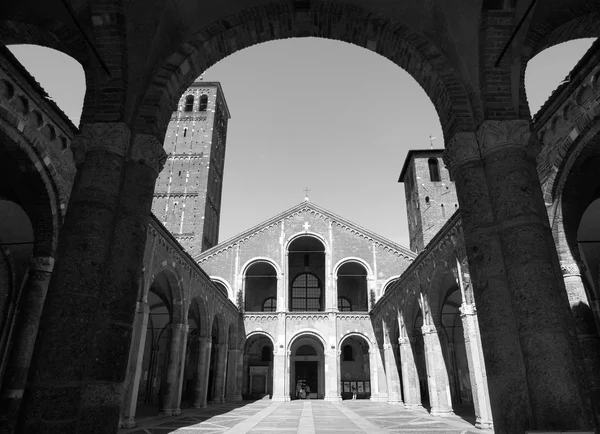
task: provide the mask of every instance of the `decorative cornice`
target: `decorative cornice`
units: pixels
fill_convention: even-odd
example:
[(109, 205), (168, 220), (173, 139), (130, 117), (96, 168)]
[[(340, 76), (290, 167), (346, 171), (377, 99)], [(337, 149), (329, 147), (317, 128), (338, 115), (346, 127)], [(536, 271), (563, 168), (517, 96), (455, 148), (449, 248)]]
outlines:
[(104, 151), (125, 157), (130, 142), (131, 134), (129, 127), (124, 123), (88, 123), (81, 126), (80, 134), (75, 137), (72, 143), (72, 149), (74, 156), (76, 167), (80, 167), (85, 160), (87, 153), (91, 151)]
[(131, 152), (131, 160), (147, 165), (157, 172), (157, 174), (161, 172), (167, 159), (167, 155), (163, 148), (162, 144), (155, 136), (146, 134), (136, 134)]
[(482, 123), (477, 132), (477, 140), (481, 147), (481, 155), (483, 156), (507, 146), (517, 146), (525, 148), (529, 144), (529, 140), (531, 133), (530, 122), (526, 120), (496, 121), (489, 120)]

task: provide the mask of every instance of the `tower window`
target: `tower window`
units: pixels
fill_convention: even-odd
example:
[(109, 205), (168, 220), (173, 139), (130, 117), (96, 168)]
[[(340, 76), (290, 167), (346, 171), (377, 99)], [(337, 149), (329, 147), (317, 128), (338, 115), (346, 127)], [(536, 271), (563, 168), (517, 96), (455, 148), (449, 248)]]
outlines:
[(208, 102), (208, 96), (205, 94), (204, 94), (200, 96), (198, 111), (205, 111), (207, 110)]
[(184, 111), (186, 112), (190, 112), (193, 110), (194, 96), (192, 95), (188, 95), (185, 100), (185, 106)]
[(429, 204), (430, 200), (429, 196), (426, 196), (425, 199), (426, 204)]
[(430, 176), (430, 180), (433, 182), (438, 182), (440, 181), (440, 177), (439, 164), (437, 159), (435, 158), (430, 158), (428, 161), (429, 170)]

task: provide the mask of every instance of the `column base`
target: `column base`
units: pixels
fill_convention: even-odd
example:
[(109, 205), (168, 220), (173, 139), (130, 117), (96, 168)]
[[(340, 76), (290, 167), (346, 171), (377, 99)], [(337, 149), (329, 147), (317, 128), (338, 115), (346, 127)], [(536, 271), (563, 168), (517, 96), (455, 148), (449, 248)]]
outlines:
[(158, 413), (162, 416), (172, 416), (174, 411), (173, 409), (163, 409)]
[(209, 404), (223, 404), (224, 402), (224, 400), (222, 399), (216, 399), (211, 401), (210, 400)]
[(372, 396), (370, 397), (370, 401), (377, 402), (387, 402), (388, 400), (388, 396), (386, 395), (380, 395), (378, 396)]
[(404, 404), (402, 400), (395, 399), (391, 399), (387, 401), (388, 404), (393, 405), (402, 405)]
[(430, 413), (432, 416), (439, 417), (443, 417), (454, 416), (454, 413), (452, 409), (431, 409)]
[(225, 401), (229, 402), (242, 401), (242, 396), (240, 395), (233, 395), (225, 397)]
[(197, 404), (192, 404), (192, 406), (191, 407), (195, 409), (202, 409), (207, 407), (207, 403), (205, 402), (201, 402)]
[(326, 396), (324, 397), (324, 401), (335, 402), (343, 401), (340, 395), (333, 395), (331, 396)]
[(422, 411), (426, 412), (426, 409), (420, 404), (410, 404), (404, 403), (404, 405), (405, 409), (409, 410), (418, 411)]
[(173, 410), (172, 414), (173, 416), (177, 416), (181, 415), (181, 409), (179, 408), (177, 408)]
[(476, 420), (475, 427), (479, 429), (488, 430), (493, 430), (493, 422), (491, 421), (483, 421), (478, 418)]
[(273, 395), (271, 399), (272, 401), (281, 402), (289, 401), (291, 400), (290, 396), (278, 395)]
[(137, 426), (136, 423), (135, 418), (133, 417), (126, 417), (128, 418), (123, 418), (120, 422), (120, 427), (123, 428), (133, 428)]

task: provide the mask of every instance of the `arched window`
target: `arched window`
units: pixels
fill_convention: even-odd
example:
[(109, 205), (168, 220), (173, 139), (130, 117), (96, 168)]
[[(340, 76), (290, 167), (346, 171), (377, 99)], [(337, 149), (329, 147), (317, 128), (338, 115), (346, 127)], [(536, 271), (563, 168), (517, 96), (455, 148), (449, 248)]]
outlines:
[(321, 283), (315, 275), (308, 273), (302, 273), (295, 278), (292, 284), (292, 290), (291, 311), (318, 311), (322, 310), (322, 290)]
[(345, 345), (343, 348), (343, 361), (354, 361), (354, 356), (353, 349), (351, 345)]
[(345, 297), (338, 297), (338, 310), (343, 312), (346, 311), (350, 311), (352, 310), (350, 301)]
[(185, 101), (185, 106), (184, 111), (187, 112), (191, 112), (193, 109), (194, 100), (194, 96), (192, 95), (187, 95)]
[(276, 298), (274, 297), (270, 297), (265, 300), (263, 304), (262, 311), (267, 312), (275, 312), (276, 310)]
[(200, 96), (198, 111), (205, 111), (207, 110), (208, 102), (208, 96), (205, 94), (204, 94)]
[(437, 159), (435, 158), (430, 158), (428, 161), (430, 177), (431, 182), (438, 182), (440, 181), (440, 177), (439, 164)]
[(272, 352), (270, 347), (268, 346), (264, 346), (261, 351), (261, 361), (265, 362), (267, 361), (271, 361), (271, 356)]

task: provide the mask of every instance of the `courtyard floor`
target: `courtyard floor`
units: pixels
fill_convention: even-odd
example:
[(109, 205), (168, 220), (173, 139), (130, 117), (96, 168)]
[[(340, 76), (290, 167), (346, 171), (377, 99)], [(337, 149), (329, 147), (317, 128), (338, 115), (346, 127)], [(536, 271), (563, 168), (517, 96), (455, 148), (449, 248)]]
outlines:
[(402, 406), (393, 406), (388, 404), (359, 400), (355, 401), (329, 402), (318, 400), (300, 400), (288, 402), (275, 402), (269, 400), (229, 403), (219, 405), (211, 405), (204, 409), (194, 409), (184, 410), (180, 416), (172, 417), (163, 416), (138, 420), (139, 427), (129, 429), (121, 429), (118, 434), (164, 434), (168, 433), (187, 434), (206, 434), (219, 433), (240, 434), (278, 433), (329, 434), (337, 433), (370, 434), (399, 433), (405, 434), (418, 433), (480, 434), (492, 432), (480, 430), (459, 416), (454, 416), (442, 418), (430, 416), (425, 410), (415, 411), (406, 409)]

